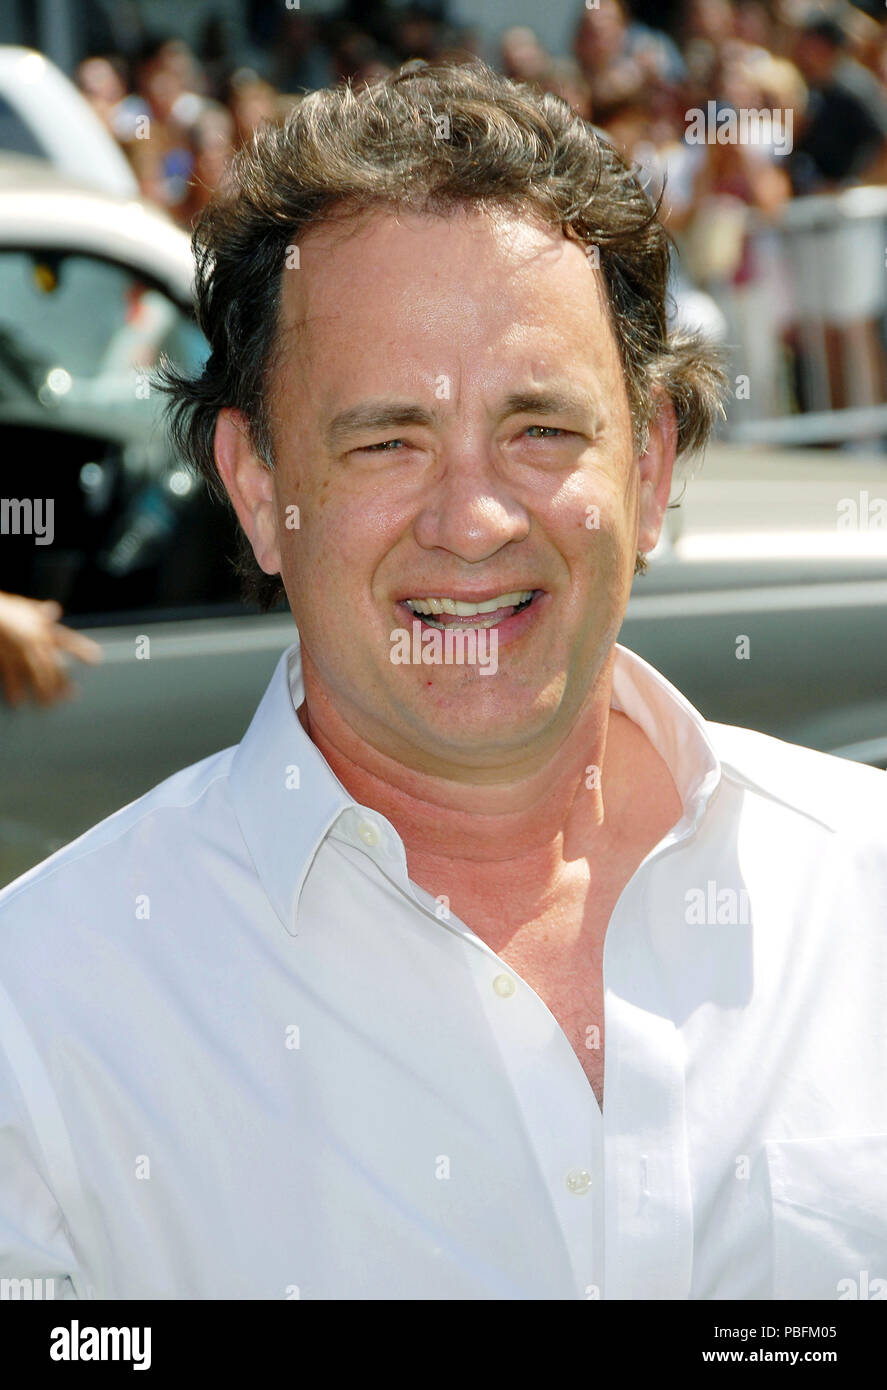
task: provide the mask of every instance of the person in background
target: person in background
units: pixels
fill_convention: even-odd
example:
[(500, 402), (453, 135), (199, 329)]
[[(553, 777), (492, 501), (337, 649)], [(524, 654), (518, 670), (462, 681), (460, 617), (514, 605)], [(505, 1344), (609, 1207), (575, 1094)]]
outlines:
[(573, 52), (591, 86), (594, 106), (617, 101), (646, 81), (662, 80), (668, 83), (680, 82), (687, 71), (680, 52), (668, 36), (632, 20), (630, 9), (624, 0), (600, 0), (598, 5), (581, 13), (573, 39)]
[(797, 139), (790, 167), (794, 191), (799, 194), (832, 191), (855, 182), (872, 183), (887, 182), (887, 93), (877, 78), (850, 55), (847, 31), (836, 19), (817, 19), (807, 23), (797, 37), (793, 58), (810, 87), (806, 124)]
[(206, 82), (197, 60), (188, 45), (177, 39), (145, 41), (135, 63), (135, 90), (116, 106), (112, 114), (112, 128), (132, 164), (143, 195), (157, 202), (181, 222), (184, 218), (195, 157), (190, 133), (210, 104), (205, 94)]
[(0, 681), (5, 699), (13, 707), (32, 699), (45, 706), (71, 696), (76, 690), (68, 675), (66, 658), (71, 657), (91, 665), (98, 664), (102, 659), (102, 648), (94, 641), (60, 623), (62, 606), (54, 600), (36, 600), (20, 595), (0, 592)]
[(235, 147), (235, 122), (229, 110), (221, 104), (207, 103), (188, 131), (189, 146), (192, 160), (191, 174), (183, 200), (173, 211), (176, 218), (183, 227), (190, 229), (194, 219), (201, 211), (221, 182)]
[(779, 41), (776, 22), (771, 6), (759, 0), (739, 0), (736, 6), (733, 21), (733, 29), (735, 38), (751, 47), (771, 53), (776, 53)]
[(358, 28), (341, 33), (335, 45), (333, 59), (334, 83), (350, 82), (355, 85), (370, 82), (390, 71), (389, 59), (393, 56), (372, 37)]
[(250, 68), (238, 68), (228, 79), (226, 91), (226, 103), (234, 122), (234, 139), (237, 147), (250, 143), (255, 133), (263, 123), (272, 122), (277, 118), (277, 95), (272, 85), (259, 76), (255, 70)]
[(514, 80), (533, 81), (541, 81), (551, 65), (552, 58), (531, 28), (524, 26), (513, 26), (504, 31), (500, 41), (501, 69), (506, 76)]
[(281, 9), (277, 23), (271, 53), (269, 79), (278, 90), (286, 92), (306, 91), (326, 86), (335, 80), (332, 53), (317, 18), (299, 10)]
[(539, 84), (542, 89), (561, 97), (584, 119), (589, 121), (593, 119), (591, 88), (578, 63), (571, 59), (552, 59), (541, 77)]
[(96, 55), (85, 59), (77, 68), (75, 79), (79, 90), (107, 129), (116, 136), (114, 117), (118, 106), (126, 98), (126, 86), (119, 70), (108, 57)]
[(681, 28), (681, 41), (684, 46), (695, 42), (709, 45), (714, 52), (718, 52), (722, 45), (734, 36), (736, 29), (736, 15), (731, 0), (686, 0)]

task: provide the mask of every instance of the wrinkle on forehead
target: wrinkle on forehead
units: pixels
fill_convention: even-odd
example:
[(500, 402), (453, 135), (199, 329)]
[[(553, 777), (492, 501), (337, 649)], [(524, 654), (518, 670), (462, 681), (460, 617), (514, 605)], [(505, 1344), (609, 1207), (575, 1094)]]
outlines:
[[(426, 353), (436, 358), (444, 341), (449, 350), (477, 352), (487, 359), (524, 340), (533, 353), (539, 349), (530, 341), (539, 336), (569, 353), (571, 339), (586, 338), (578, 315), (556, 320), (545, 296), (538, 293), (539, 277), (570, 256), (564, 275), (592, 288), (587, 302), (589, 341), (576, 349), (594, 358), (600, 355), (600, 326), (612, 324), (603, 273), (589, 262), (582, 242), (536, 216), (509, 208), (481, 209), (457, 206), (449, 215), (376, 208), (338, 222), (333, 219), (311, 229), (302, 242), (301, 268), (283, 272), (282, 313), (271, 361), (272, 396), (285, 366), (288, 392), (307, 379), (308, 369), (327, 357), (326, 372), (337, 359), (337, 343), (351, 320), (374, 353), (394, 352), (399, 369), (413, 356), (417, 370)], [(415, 277), (410, 274), (409, 233), (437, 227), (443, 230), (454, 222), (462, 233), (458, 253), (448, 254), (444, 235), (438, 267), (425, 244)], [(311, 266), (322, 266), (322, 274), (312, 279)], [(558, 276), (561, 295), (570, 281)], [(465, 234), (471, 239), (466, 255)], [(575, 308), (581, 312), (578, 292)]]

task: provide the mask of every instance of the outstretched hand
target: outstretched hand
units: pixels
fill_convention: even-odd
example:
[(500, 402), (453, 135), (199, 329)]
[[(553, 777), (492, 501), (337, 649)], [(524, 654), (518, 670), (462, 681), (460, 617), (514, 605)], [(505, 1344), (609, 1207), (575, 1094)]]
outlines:
[(59, 622), (63, 609), (55, 600), (36, 600), (14, 594), (0, 593), (0, 679), (5, 697), (10, 705), (17, 706), (32, 698), (45, 706), (71, 696), (75, 688), (68, 675), (66, 658), (70, 657), (94, 665), (102, 661), (102, 648), (95, 642)]

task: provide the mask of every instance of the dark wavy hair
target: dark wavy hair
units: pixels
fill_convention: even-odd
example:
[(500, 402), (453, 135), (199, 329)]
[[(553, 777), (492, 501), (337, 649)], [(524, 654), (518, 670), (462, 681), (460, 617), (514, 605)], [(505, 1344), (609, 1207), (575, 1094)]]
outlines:
[[(282, 275), (288, 252), (308, 229), (326, 220), (387, 207), (447, 215), (463, 205), (503, 206), (539, 217), (566, 235), (594, 248), (606, 284), (611, 319), (622, 360), (637, 453), (645, 451), (660, 389), (670, 397), (676, 410), (679, 457), (699, 452), (707, 443), (722, 405), (726, 381), (719, 352), (700, 334), (667, 330), (666, 304), (672, 242), (634, 172), (606, 138), (555, 95), (503, 77), (477, 58), (466, 62), (412, 62), (380, 80), (355, 89), (349, 81), (302, 96), (283, 124), (263, 127), (235, 157), (224, 185), (201, 215), (195, 229), (197, 317), (211, 349), (201, 376), (192, 379), (164, 363), (157, 384), (170, 395), (169, 415), (174, 444), (219, 498), (228, 501), (213, 458), (217, 413), (225, 406), (238, 408), (248, 420), (253, 448), (270, 469), (274, 467), (273, 427), (269, 409)], [(237, 562), (244, 598), (266, 611), (285, 597), (281, 577), (263, 573), (243, 532)]]

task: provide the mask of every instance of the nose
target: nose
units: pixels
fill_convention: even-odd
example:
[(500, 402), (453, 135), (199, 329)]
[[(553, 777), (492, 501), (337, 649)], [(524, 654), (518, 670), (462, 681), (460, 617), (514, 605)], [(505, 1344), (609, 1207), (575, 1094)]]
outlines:
[(429, 489), (414, 523), (414, 536), (423, 549), (444, 549), (470, 563), (479, 563), (493, 556), (507, 544), (525, 539), (530, 529), (530, 516), (503, 479), (490, 450), (478, 445), (472, 446), (451, 446), (441, 455), (441, 471), (437, 482)]

